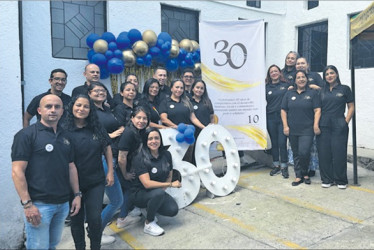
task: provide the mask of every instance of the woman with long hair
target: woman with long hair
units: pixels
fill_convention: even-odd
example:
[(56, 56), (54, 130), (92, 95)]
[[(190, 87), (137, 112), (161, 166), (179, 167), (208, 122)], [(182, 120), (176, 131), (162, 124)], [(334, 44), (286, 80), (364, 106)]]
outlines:
[(294, 51), (291, 51), (286, 55), (284, 68), (281, 71), (281, 72), (284, 78), (287, 83), (292, 84), (294, 83), (294, 77), (296, 70), (296, 66), (295, 68), (296, 62), (296, 61), (299, 57), (299, 56), (298, 52)]
[(119, 122), (121, 126), (126, 126), (130, 118), (130, 116), (133, 110), (135, 105), (134, 103), (134, 99), (136, 95), (135, 85), (133, 83), (129, 82), (124, 82), (123, 84), (122, 82), (120, 89), (120, 93), (122, 97), (122, 103), (118, 104), (113, 110), (113, 113)]
[(160, 129), (167, 128), (166, 126), (162, 125), (160, 121), (159, 109), (160, 101), (161, 103), (160, 96), (160, 85), (158, 80), (154, 78), (151, 78), (146, 81), (144, 85), (142, 97), (139, 103), (139, 105), (143, 105), (143, 106), (148, 108), (149, 109), (150, 117), (150, 122), (149, 126), (151, 127), (155, 127)]
[[(142, 95), (140, 91), (139, 90), (139, 84), (138, 77), (133, 73), (131, 73), (127, 75), (124, 82), (128, 82), (132, 83), (135, 87), (135, 91), (136, 91), (134, 99), (134, 103), (137, 105)], [(122, 103), (123, 101), (123, 96), (120, 94), (122, 93), (116, 93), (113, 97), (113, 104), (112, 108), (114, 109), (117, 105)]]
[[(321, 115), (320, 124), (321, 134), (317, 136), (317, 142), (319, 158), (322, 187), (327, 188), (335, 184), (337, 185), (339, 189), (345, 189), (348, 183), (347, 174), (347, 148), (349, 128), (348, 125), (354, 113), (354, 99), (351, 90), (348, 86), (341, 84), (338, 71), (336, 67), (332, 65), (328, 65), (323, 72), (323, 78), (326, 83), (320, 94), (321, 100)], [(348, 108), (347, 115), (344, 116), (346, 105)]]
[[(85, 249), (86, 245), (85, 240), (85, 230), (84, 226), (85, 220), (88, 224), (89, 232), (89, 236), (91, 244), (91, 249), (100, 249), (101, 245), (102, 229), (102, 225), (101, 214), (105, 184), (112, 187), (114, 180), (112, 158), (112, 152), (110, 144), (110, 140), (105, 130), (98, 121), (93, 102), (85, 95), (76, 95), (72, 100), (67, 109), (67, 118), (65, 124), (66, 129), (73, 135), (71, 136), (75, 150), (75, 157), (74, 161), (77, 167), (80, 188), (82, 193), (82, 198), (81, 209), (77, 215), (71, 218), (71, 231), (74, 241), (76, 249)], [(101, 158), (103, 153), (108, 163), (108, 171), (105, 176)]]
[(137, 219), (136, 221), (130, 218), (134, 216), (128, 216), (128, 213), (133, 204), (129, 198), (130, 190), (132, 183), (135, 178), (135, 175), (131, 161), (141, 144), (141, 137), (144, 132), (145, 128), (149, 126), (149, 114), (147, 109), (142, 106), (138, 106), (132, 111), (131, 118), (122, 135), (118, 144), (119, 153), (118, 156), (118, 162), (119, 168), (116, 169), (124, 194), (124, 203), (121, 209), (119, 217), (117, 220), (117, 227), (123, 227), (130, 223), (127, 221), (131, 219), (131, 223), (134, 223), (140, 219), (139, 215), (138, 217), (133, 217)]
[(157, 221), (155, 215), (158, 213), (164, 216), (175, 216), (178, 212), (178, 206), (176, 202), (169, 194), (165, 192), (165, 188), (180, 188), (181, 184), (178, 180), (172, 181), (172, 175), (173, 171), (172, 158), (170, 152), (165, 149), (162, 142), (162, 137), (160, 131), (156, 128), (148, 127), (142, 137), (142, 147), (138, 154), (132, 160), (135, 167), (135, 173), (136, 177), (131, 189), (131, 196), (134, 203), (138, 207), (146, 209), (146, 218), (144, 228), (144, 232), (151, 235), (156, 236), (163, 234), (164, 230), (156, 223)]
[(266, 84), (266, 98), (267, 104), (266, 108), (267, 128), (271, 141), (272, 149), (271, 147), (271, 152), (273, 160), (273, 168), (270, 173), (271, 177), (281, 172), (284, 179), (289, 177), (287, 162), (288, 164), (287, 149), (287, 136), (284, 135), (283, 130), (283, 126), (281, 118), (281, 108), (282, 100), (288, 89), (289, 85), (285, 80), (282, 75), (280, 68), (274, 64), (269, 67), (267, 72), (267, 76), (265, 80)]
[(320, 134), (319, 123), (321, 113), (320, 102), (318, 92), (309, 88), (307, 74), (305, 71), (297, 70), (295, 81), (297, 87), (287, 92), (282, 100), (281, 113), (284, 134), (289, 137), (294, 158), (294, 169), (296, 177), (295, 181), (292, 182), (292, 186), (296, 186), (304, 182), (311, 185), (311, 181), (308, 175), (308, 166), (310, 158), (310, 151), (314, 136)]

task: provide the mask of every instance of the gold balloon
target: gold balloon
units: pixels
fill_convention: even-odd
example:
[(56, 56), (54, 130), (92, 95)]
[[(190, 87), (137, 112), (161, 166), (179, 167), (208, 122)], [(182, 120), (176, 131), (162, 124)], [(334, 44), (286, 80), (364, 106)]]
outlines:
[(191, 40), (191, 42), (193, 46), (192, 52), (197, 51), (195, 50), (199, 49), (199, 45), (195, 40)]
[(172, 40), (172, 46), (178, 46), (179, 48), (179, 42), (177, 40), (173, 39)]
[(175, 45), (172, 45), (171, 49), (170, 50), (170, 57), (172, 58), (176, 58), (179, 54), (179, 46)]
[(99, 39), (95, 41), (93, 47), (94, 51), (98, 53), (105, 53), (108, 49), (108, 44), (105, 40), (101, 39)]
[(155, 32), (151, 30), (147, 30), (143, 32), (142, 37), (143, 41), (146, 42), (149, 47), (154, 47), (152, 46), (156, 45), (157, 41), (157, 36)]
[(188, 39), (184, 39), (180, 41), (179, 46), (180, 47), (184, 49), (188, 52), (192, 52), (193, 46), (192, 42)]
[(140, 40), (136, 42), (135, 42), (132, 47), (133, 51), (137, 54), (136, 55), (141, 57), (147, 54), (148, 50), (148, 46), (147, 43), (141, 40)]
[(201, 64), (199, 63), (195, 63), (194, 66), (194, 70), (197, 74), (201, 74)]
[(126, 50), (122, 52), (123, 56), (123, 60), (125, 63), (125, 67), (130, 67), (134, 65), (135, 63), (136, 57), (134, 53), (131, 49), (127, 49), (129, 50)]

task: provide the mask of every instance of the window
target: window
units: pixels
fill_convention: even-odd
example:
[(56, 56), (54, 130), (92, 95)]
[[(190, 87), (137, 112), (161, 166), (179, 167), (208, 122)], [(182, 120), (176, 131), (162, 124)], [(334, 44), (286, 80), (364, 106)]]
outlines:
[(261, 0), (256, 0), (258, 1), (246, 1), (247, 6), (251, 7), (260, 8), (261, 8)]
[(162, 4), (161, 7), (161, 26), (162, 31), (170, 34), (173, 39), (180, 41), (186, 38), (192, 40), (199, 41), (198, 32), (199, 34), (198, 26), (199, 12), (182, 8), (175, 7)]
[(52, 56), (56, 58), (81, 59), (87, 59), (88, 48), (86, 44), (86, 38), (89, 34), (94, 33), (101, 35), (106, 29), (106, 8), (105, 1), (50, 1), (51, 21), (52, 43)]
[[(367, 29), (359, 35), (357, 36), (353, 42), (353, 52), (354, 62), (355, 68), (370, 68), (374, 67), (374, 36), (373, 38), (374, 31), (374, 27), (372, 26)], [(350, 16), (350, 18), (354, 17), (358, 14), (355, 14)], [(351, 67), (351, 63), (350, 61), (350, 65)]]
[(327, 49), (328, 27), (328, 22), (326, 21), (324, 22), (318, 23), (300, 27), (298, 29), (298, 51), (300, 55), (306, 58), (309, 63), (311, 71), (322, 72), (325, 67), (327, 63)]
[(308, 10), (315, 8), (319, 6), (319, 1), (316, 1), (308, 0)]

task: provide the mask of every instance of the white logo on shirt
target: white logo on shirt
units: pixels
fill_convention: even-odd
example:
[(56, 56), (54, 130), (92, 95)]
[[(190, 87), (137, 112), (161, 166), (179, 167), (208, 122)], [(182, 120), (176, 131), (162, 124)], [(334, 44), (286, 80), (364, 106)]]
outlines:
[(48, 152), (52, 152), (54, 148), (52, 144), (48, 144), (45, 146), (45, 150)]
[(270, 91), (269, 90), (268, 95), (271, 95), (272, 93), (272, 91)]
[(294, 96), (290, 99), (294, 101), (295, 99), (296, 101), (296, 97)]
[(172, 103), (169, 107), (172, 109), (175, 107)]
[(196, 105), (195, 104), (193, 108), (196, 110), (198, 109), (198, 106)]
[(157, 173), (157, 168), (153, 167), (151, 171), (154, 175), (155, 174)]

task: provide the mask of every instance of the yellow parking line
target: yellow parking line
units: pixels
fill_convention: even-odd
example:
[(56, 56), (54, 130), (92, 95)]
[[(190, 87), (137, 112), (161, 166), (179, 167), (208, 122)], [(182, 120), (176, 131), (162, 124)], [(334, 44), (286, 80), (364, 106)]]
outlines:
[(113, 223), (109, 225), (109, 228), (119, 235), (120, 238), (127, 243), (134, 249), (145, 249), (143, 245), (139, 242), (138, 242), (136, 238), (124, 229), (123, 228), (119, 229), (115, 224), (116, 223)]
[(268, 170), (264, 171), (266, 170), (260, 170), (262, 171), (253, 172), (245, 174), (241, 174), (240, 177), (240, 179), (244, 178), (243, 179), (254, 176), (266, 173), (268, 172)]
[(364, 188), (356, 186), (349, 185), (348, 188), (354, 189), (356, 190), (365, 192), (374, 194), (374, 190)]
[(312, 210), (331, 216), (340, 218), (349, 222), (358, 223), (360, 224), (363, 223), (363, 220), (347, 215), (343, 214), (339, 212), (321, 207), (305, 201), (290, 197), (278, 194), (255, 186), (249, 185), (246, 183), (241, 179), (240, 179), (238, 184), (242, 187), (254, 190), (268, 195), (273, 197), (277, 197), (284, 200), (296, 205), (299, 206), (303, 207), (307, 209)]
[(219, 212), (206, 206), (199, 203), (195, 203), (191, 205), (206, 212), (221, 218), (227, 220), (248, 231), (261, 234), (261, 236), (263, 236), (276, 241), (290, 248), (299, 249), (307, 249), (305, 248), (300, 246), (293, 242), (285, 240), (276, 236), (260, 230), (253, 226), (244, 223), (240, 220), (236, 218)]

